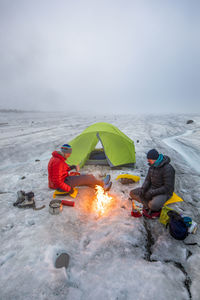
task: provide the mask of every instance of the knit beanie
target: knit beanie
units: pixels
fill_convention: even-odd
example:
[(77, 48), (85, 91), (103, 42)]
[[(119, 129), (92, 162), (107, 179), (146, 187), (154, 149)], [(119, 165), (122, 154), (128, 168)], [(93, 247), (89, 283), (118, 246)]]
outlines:
[(64, 144), (61, 148), (61, 152), (66, 153), (72, 153), (72, 147), (68, 144)]
[(147, 155), (147, 159), (157, 160), (159, 156), (159, 154), (157, 150), (156, 149), (152, 149), (148, 151)]

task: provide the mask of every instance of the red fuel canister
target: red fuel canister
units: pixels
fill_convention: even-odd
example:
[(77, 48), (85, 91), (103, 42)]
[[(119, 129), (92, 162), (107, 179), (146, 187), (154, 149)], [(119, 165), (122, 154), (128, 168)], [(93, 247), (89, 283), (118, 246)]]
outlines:
[(74, 206), (75, 204), (75, 202), (74, 201), (66, 200), (61, 200), (62, 205), (67, 206)]

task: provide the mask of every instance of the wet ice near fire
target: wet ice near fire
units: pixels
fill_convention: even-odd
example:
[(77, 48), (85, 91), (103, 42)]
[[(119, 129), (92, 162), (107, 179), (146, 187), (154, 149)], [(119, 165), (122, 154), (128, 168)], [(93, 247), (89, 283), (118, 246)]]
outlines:
[[(146, 299), (151, 300), (187, 299), (200, 300), (200, 273), (200, 230), (195, 234), (191, 234), (183, 241), (177, 241), (170, 236), (168, 230), (157, 220), (138, 219), (131, 217), (131, 203), (129, 199), (129, 190), (141, 185), (148, 169), (146, 154), (149, 149), (154, 148), (169, 156), (176, 171), (176, 181), (175, 192), (184, 199), (184, 202), (174, 204), (174, 208), (185, 215), (190, 216), (194, 221), (199, 222), (200, 202), (200, 115), (181, 115), (149, 116), (123, 115), (107, 116), (69, 115), (62, 113), (0, 112), (0, 132), (0, 173), (0, 233), (1, 237), (0, 256), (0, 299), (35, 299), (112, 300)], [(109, 193), (116, 201), (106, 214), (100, 217), (92, 210), (91, 200), (94, 196), (94, 190), (86, 187), (79, 188), (74, 207), (64, 207), (60, 215), (51, 215), (47, 207), (52, 199), (53, 191), (48, 188), (47, 165), (52, 152), (78, 135), (87, 127), (95, 122), (107, 122), (116, 126), (135, 142), (136, 162), (135, 169), (112, 170), (105, 166), (84, 166), (81, 172), (92, 173), (99, 178), (110, 173), (113, 184)], [(44, 209), (38, 211), (14, 207), (18, 190), (31, 191), (35, 193), (36, 206), (46, 205)], [(140, 182), (129, 185), (122, 185), (115, 178), (123, 172), (141, 176)], [(64, 251), (70, 255), (69, 267), (57, 269), (54, 264), (56, 256)], [(195, 121), (187, 125), (187, 119)]]

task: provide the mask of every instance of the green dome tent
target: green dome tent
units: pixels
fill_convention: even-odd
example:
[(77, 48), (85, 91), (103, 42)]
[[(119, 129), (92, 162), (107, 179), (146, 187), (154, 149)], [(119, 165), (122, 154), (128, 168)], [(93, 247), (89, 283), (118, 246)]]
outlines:
[(81, 167), (87, 162), (92, 152), (95, 148), (98, 142), (100, 141), (102, 145), (105, 155), (107, 162), (111, 167), (124, 166), (134, 166), (135, 160), (135, 151), (134, 142), (118, 129), (118, 128), (111, 124), (100, 122), (92, 125), (87, 128), (78, 136), (69, 142), (72, 147), (72, 153), (67, 161), (69, 165), (80, 164)]

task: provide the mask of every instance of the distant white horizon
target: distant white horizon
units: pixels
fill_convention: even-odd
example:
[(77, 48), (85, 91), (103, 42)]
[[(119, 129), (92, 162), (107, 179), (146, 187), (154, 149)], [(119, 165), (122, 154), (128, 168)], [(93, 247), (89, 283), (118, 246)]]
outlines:
[(9, 109), (75, 111), (119, 113), (193, 113), (200, 112), (200, 88), (199, 84), (200, 72), (199, 66), (200, 58), (200, 42), (198, 38), (200, 34), (200, 1), (178, 1), (140, 0), (122, 2), (121, 0), (99, 1), (95, 0), (77, 1), (62, 0), (58, 2), (50, 0), (38, 1), (30, 1), (20, 0), (16, 2), (0, 0), (0, 56), (0, 91), (1, 107)]
[(81, 115), (81, 114), (86, 116), (89, 115), (91, 116), (91, 113), (94, 117), (97, 116), (125, 116), (160, 116), (171, 116), (175, 115), (180, 116), (185, 116), (189, 118), (195, 118), (195, 116), (199, 116), (200, 112), (149, 112), (113, 112), (91, 111), (81, 110), (83, 111), (67, 110), (68, 109), (62, 110), (56, 110), (38, 109), (36, 110), (32, 109), (22, 110), (24, 109), (8, 108), (9, 109), (4, 108), (0, 108), (0, 113), (47, 113), (52, 114), (56, 113), (61, 115), (64, 113), (74, 115)]
[(185, 112), (177, 111), (179, 112), (159, 111), (149, 111), (151, 112), (143, 111), (139, 112), (133, 111), (120, 111), (122, 112), (117, 111), (113, 112), (109, 111), (100, 111), (90, 110), (92, 111), (84, 110), (66, 109), (64, 108), (59, 110), (51, 109), (53, 110), (48, 110), (48, 108), (38, 109), (40, 108), (35, 109), (31, 109), (29, 108), (25, 109), (15, 108), (17, 107), (10, 108), (0, 107), (0, 112), (8, 112), (6, 113), (12, 112), (21, 113), (19, 112), (26, 113), (30, 112), (37, 113), (44, 113), (42, 112), (51, 113), (69, 113), (78, 114), (82, 113), (88, 115), (86, 114), (101, 115), (189, 115), (200, 115), (200, 111), (192, 112)]

